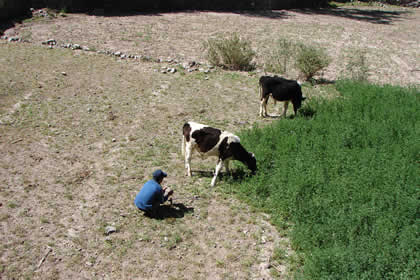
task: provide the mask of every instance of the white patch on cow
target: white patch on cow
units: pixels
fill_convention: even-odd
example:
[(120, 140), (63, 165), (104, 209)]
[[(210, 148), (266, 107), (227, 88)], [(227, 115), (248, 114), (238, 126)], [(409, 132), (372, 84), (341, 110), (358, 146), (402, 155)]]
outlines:
[(187, 123), (190, 125), (191, 129), (191, 133), (197, 130), (201, 129), (205, 127), (209, 127), (206, 125), (205, 125), (198, 123), (190, 121), (190, 122)]
[(233, 143), (238, 143), (240, 142), (240, 138), (232, 133), (231, 133), (227, 131), (223, 131), (220, 136), (220, 138), (219, 142), (217, 146), (220, 144), (221, 140), (222, 140), (226, 137), (228, 137), (228, 141), (227, 142), (228, 144)]

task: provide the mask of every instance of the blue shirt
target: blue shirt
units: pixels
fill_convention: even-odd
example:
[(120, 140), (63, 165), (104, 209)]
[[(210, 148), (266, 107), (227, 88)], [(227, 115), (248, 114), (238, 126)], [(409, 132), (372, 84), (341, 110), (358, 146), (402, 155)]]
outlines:
[(163, 190), (159, 183), (156, 181), (152, 179), (152, 180), (147, 181), (143, 186), (135, 198), (134, 203), (139, 209), (144, 210), (151, 210), (154, 204), (158, 203), (159, 204), (160, 204), (166, 201), (163, 195)]

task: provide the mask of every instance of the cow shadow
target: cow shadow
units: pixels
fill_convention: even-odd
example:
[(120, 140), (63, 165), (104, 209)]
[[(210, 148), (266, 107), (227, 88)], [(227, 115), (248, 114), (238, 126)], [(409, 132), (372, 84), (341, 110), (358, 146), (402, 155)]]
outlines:
[[(240, 169), (230, 169), (230, 172), (223, 171), (219, 172), (217, 180), (220, 181), (220, 180), (224, 180), (229, 181), (229, 180), (242, 182), (241, 181), (250, 176), (250, 172), (239, 168)], [(191, 171), (195, 174), (199, 174), (202, 177), (207, 177), (211, 178), (215, 175), (213, 171), (193, 170)]]
[(183, 203), (173, 203), (175, 204), (168, 205), (166, 204), (159, 207), (156, 212), (156, 215), (152, 217), (148, 216), (150, 218), (160, 220), (172, 218), (182, 218), (184, 217), (186, 213), (190, 213), (194, 212), (194, 208), (185, 206)]

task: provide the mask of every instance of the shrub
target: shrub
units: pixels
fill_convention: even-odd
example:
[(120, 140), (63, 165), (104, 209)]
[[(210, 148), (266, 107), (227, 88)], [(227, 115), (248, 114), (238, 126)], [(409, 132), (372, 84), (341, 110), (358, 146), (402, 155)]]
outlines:
[(287, 68), (291, 61), (294, 55), (295, 51), (295, 44), (287, 39), (283, 38), (278, 40), (276, 45), (270, 53), (268, 54), (268, 58), (265, 63), (265, 71), (283, 74), (287, 73)]
[(348, 61), (346, 65), (346, 71), (345, 76), (348, 76), (345, 78), (349, 78), (355, 81), (367, 81), (368, 79), (369, 74), (368, 72), (369, 70), (366, 59), (366, 51), (362, 50), (357, 50), (350, 54)]
[(318, 73), (329, 65), (331, 61), (331, 59), (328, 55), (325, 50), (317, 47), (300, 44), (297, 49), (296, 66), (303, 76), (307, 81), (311, 80)]
[(242, 70), (247, 71), (255, 69), (255, 65), (251, 63), (256, 53), (251, 49), (251, 45), (249, 41), (240, 38), (237, 33), (234, 33), (229, 36), (225, 38), (219, 35), (217, 38), (212, 38), (203, 43), (203, 46), (207, 53), (206, 55), (209, 62), (213, 65), (223, 67), (232, 70)]

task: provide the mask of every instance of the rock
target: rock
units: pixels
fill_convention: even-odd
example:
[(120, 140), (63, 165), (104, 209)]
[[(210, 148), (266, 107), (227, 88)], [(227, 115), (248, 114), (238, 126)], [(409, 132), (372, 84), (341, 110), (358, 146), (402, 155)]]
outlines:
[(115, 227), (111, 226), (107, 226), (105, 229), (105, 234), (108, 235), (117, 231)]
[(118, 51), (113, 53), (114, 55), (119, 57), (120, 56), (123, 54), (119, 51)]
[(21, 39), (18, 37), (11, 37), (7, 40), (10, 42), (17, 42)]
[(52, 45), (56, 45), (57, 43), (55, 39), (50, 39), (46, 41), (48, 43), (46, 44)]

